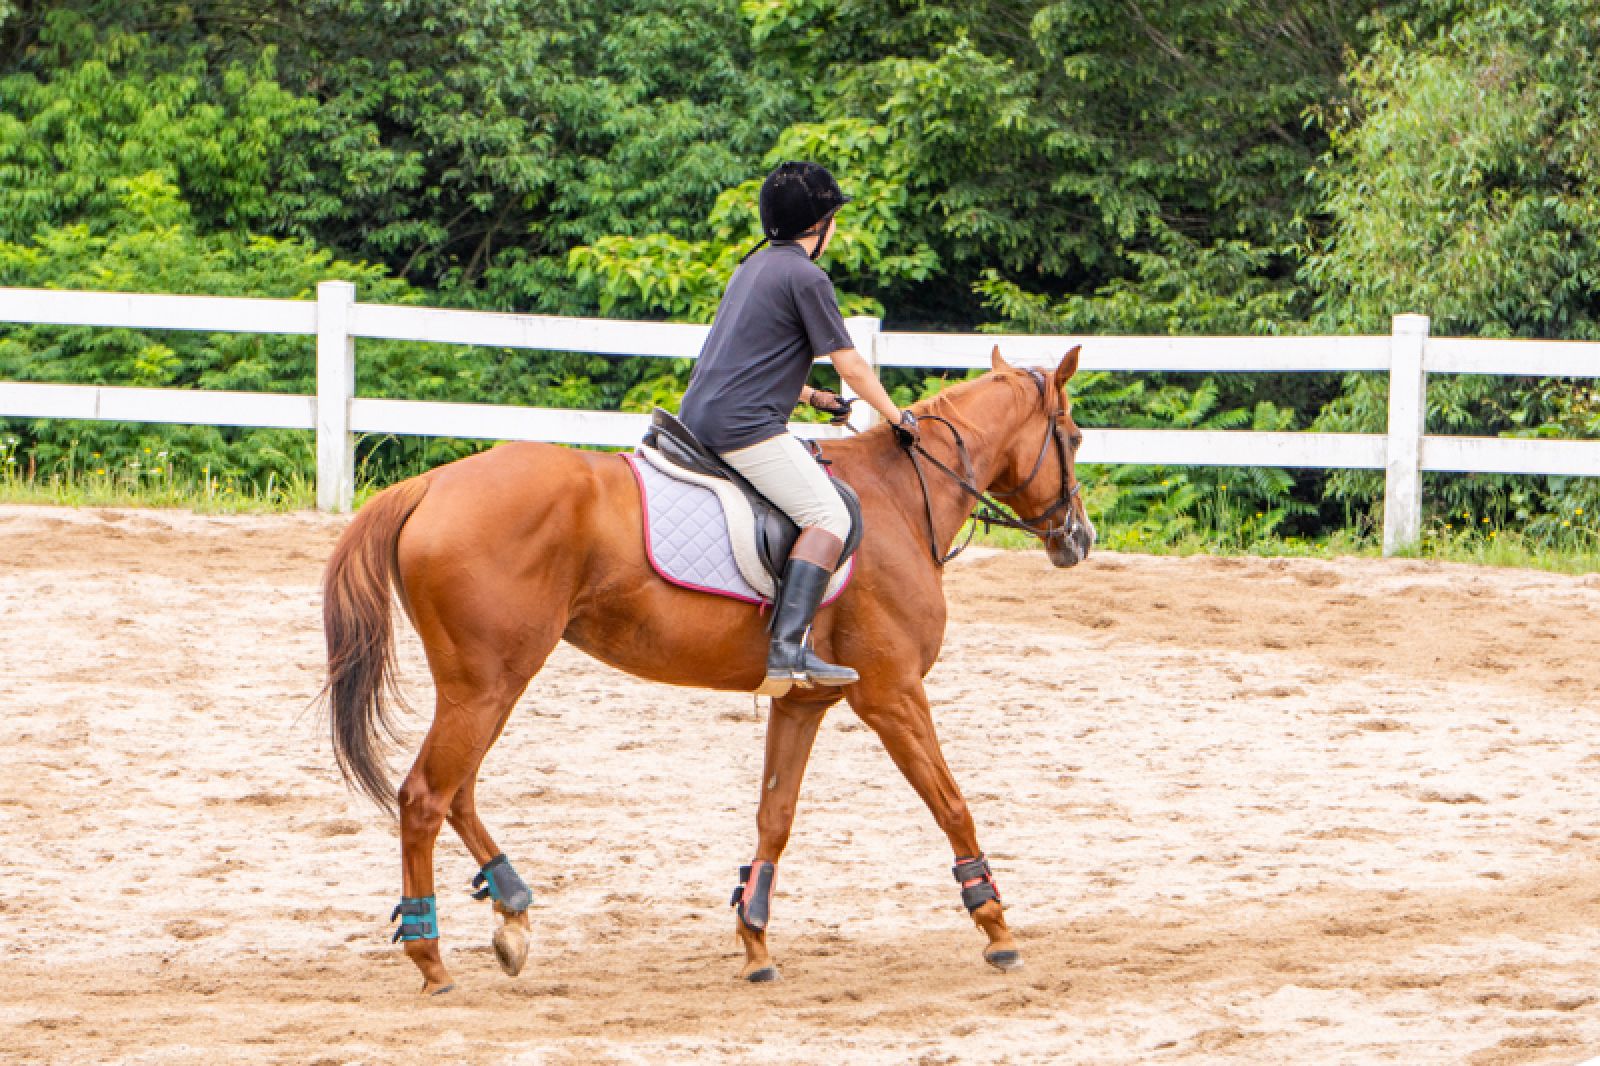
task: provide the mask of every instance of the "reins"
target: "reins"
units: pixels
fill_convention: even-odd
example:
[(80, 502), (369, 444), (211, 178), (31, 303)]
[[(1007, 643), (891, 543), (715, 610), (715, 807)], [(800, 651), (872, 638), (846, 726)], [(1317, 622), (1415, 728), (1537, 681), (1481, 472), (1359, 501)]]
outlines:
[(969, 545), (985, 512), (980, 509), (973, 514), (966, 539), (941, 557), (938, 548), (931, 498), (919, 455), (956, 482), (958, 487), (977, 501), (980, 507), (999, 507), (971, 482), (973, 475), (969, 453), (959, 432), (951, 422), (941, 416), (929, 414), (918, 417), (918, 422), (939, 422), (949, 429), (955, 442), (963, 473), (958, 474), (916, 442), (905, 450), (918, 477), (924, 502), (932, 557), (936, 566), (942, 567), (963, 552)]
[[(905, 448), (918, 477), (924, 501), (932, 559), (937, 567), (942, 567), (962, 553), (969, 546), (980, 524), (986, 531), (995, 527), (1014, 529), (1047, 539), (1056, 535), (1071, 535), (1078, 528), (1077, 516), (1071, 512), (1072, 501), (1081, 496), (1081, 483), (1069, 477), (1066, 446), (1061, 437), (1060, 419), (1064, 410), (1054, 406), (1048, 413), (1049, 423), (1033, 468), (1027, 477), (1009, 491), (989, 494), (975, 485), (970, 454), (960, 433), (948, 419), (932, 414), (919, 416), (918, 422), (937, 422), (948, 428), (954, 441), (962, 471), (957, 473), (917, 442)], [(942, 556), (939, 551), (931, 498), (921, 460), (925, 460), (952, 480), (976, 504), (966, 539)], [(1022, 519), (999, 500), (1020, 495), (1039, 473), (1052, 442), (1056, 445), (1061, 470), (1062, 493), (1054, 504), (1034, 520)], [(1048, 388), (1043, 373), (1034, 367), (1028, 371), (1048, 406)], [(1048, 523), (1064, 508), (1070, 520), (1053, 527)]]

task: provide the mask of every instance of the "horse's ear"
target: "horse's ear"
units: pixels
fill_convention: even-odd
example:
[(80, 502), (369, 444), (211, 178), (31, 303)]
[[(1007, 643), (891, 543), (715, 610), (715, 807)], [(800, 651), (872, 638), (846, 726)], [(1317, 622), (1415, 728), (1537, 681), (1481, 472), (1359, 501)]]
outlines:
[(996, 372), (1005, 372), (1014, 369), (1004, 359), (1001, 354), (999, 345), (997, 344), (993, 347), (991, 355), (992, 369)]
[(1054, 373), (1054, 383), (1058, 389), (1064, 388), (1076, 372), (1078, 368), (1081, 345), (1072, 348), (1068, 351)]

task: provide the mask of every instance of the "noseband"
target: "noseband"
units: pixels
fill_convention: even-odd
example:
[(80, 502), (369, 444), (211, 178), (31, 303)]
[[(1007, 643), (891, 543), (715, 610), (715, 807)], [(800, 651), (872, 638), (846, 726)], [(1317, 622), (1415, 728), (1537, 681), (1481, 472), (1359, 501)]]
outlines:
[[(1065, 407), (1050, 404), (1050, 391), (1044, 373), (1035, 367), (1027, 370), (1048, 409), (1048, 426), (1032, 470), (1019, 484), (1009, 491), (988, 493), (976, 486), (970, 455), (958, 430), (948, 419), (932, 414), (920, 416), (918, 421), (942, 423), (953, 435), (962, 471), (957, 473), (923, 448), (919, 441), (907, 449), (921, 485), (927, 517), (931, 553), (935, 564), (942, 567), (966, 549), (980, 524), (987, 530), (993, 527), (1016, 529), (1039, 537), (1047, 542), (1054, 537), (1071, 537), (1082, 529), (1082, 524), (1072, 506), (1074, 499), (1081, 499), (1081, 483), (1069, 474), (1068, 449), (1061, 426)], [(923, 459), (953, 480), (976, 504), (967, 538), (942, 557), (939, 553), (930, 497), (921, 463)], [(1014, 498), (1023, 493), (1041, 471), (1053, 441), (1058, 457), (1062, 489), (1055, 503), (1033, 519), (1022, 519), (999, 500)], [(1053, 525), (1052, 521), (1064, 510), (1065, 520)]]

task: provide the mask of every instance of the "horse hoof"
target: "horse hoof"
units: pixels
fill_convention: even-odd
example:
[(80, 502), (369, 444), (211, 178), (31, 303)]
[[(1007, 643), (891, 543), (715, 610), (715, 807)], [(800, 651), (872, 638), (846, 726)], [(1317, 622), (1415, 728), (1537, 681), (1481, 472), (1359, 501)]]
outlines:
[(1015, 950), (1003, 950), (983, 954), (985, 961), (1001, 972), (1014, 972), (1023, 968), (1023, 961), (1019, 951)]
[(744, 980), (750, 983), (772, 983), (782, 979), (775, 965), (766, 965), (744, 976)]
[(492, 938), (492, 945), (498, 964), (504, 973), (512, 977), (518, 976), (526, 961), (529, 950), (529, 941), (525, 931), (508, 923), (497, 929)]
[(450, 982), (440, 985), (436, 985), (429, 981), (425, 980), (422, 992), (425, 996), (434, 997), (442, 996), (453, 991), (456, 986), (454, 982)]

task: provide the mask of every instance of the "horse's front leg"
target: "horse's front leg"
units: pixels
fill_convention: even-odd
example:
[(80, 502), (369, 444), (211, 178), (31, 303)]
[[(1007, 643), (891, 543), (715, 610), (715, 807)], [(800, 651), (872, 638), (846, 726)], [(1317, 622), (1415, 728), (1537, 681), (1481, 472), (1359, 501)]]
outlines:
[(955, 855), (954, 874), (960, 884), (963, 902), (977, 925), (988, 937), (984, 960), (1004, 972), (1021, 968), (1022, 958), (1005, 920), (999, 894), (977, 839), (975, 826), (965, 801), (943, 757), (921, 678), (893, 679), (867, 677), (848, 693), (849, 702), (867, 725), (873, 729), (900, 770), (921, 797), (948, 838)]
[(760, 799), (757, 817), (758, 839), (754, 860), (741, 870), (741, 879), (732, 901), (737, 911), (737, 932), (747, 954), (739, 977), (752, 982), (770, 982), (780, 977), (767, 947), (766, 932), (777, 863), (787, 843), (795, 815), (798, 796), (815, 737), (828, 707), (838, 700), (837, 690), (818, 690), (792, 690), (790, 694), (772, 701), (767, 731)]

